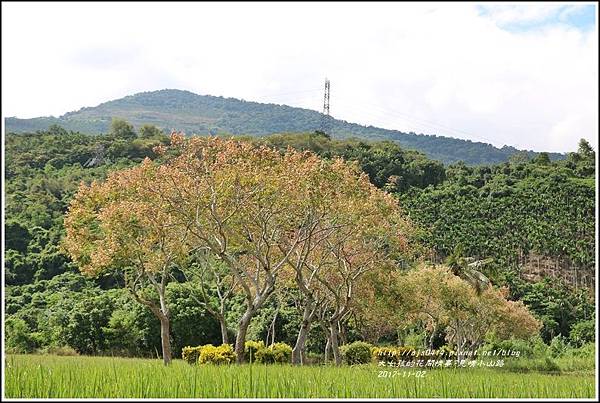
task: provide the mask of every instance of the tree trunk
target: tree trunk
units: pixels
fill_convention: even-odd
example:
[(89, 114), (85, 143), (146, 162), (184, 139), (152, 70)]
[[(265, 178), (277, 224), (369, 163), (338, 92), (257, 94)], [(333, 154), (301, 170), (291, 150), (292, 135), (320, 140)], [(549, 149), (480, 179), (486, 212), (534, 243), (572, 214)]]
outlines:
[(292, 351), (292, 364), (297, 365), (303, 365), (305, 360), (305, 347), (310, 326), (310, 322), (304, 319), (301, 324), (300, 328), (295, 345)]
[(240, 319), (238, 325), (238, 331), (236, 339), (235, 350), (237, 356), (236, 361), (239, 364), (245, 362), (245, 358), (244, 356), (246, 336), (251, 320), (255, 313), (259, 311), (259, 310), (270, 295), (274, 292), (275, 278), (271, 276), (265, 280), (265, 286), (260, 293), (253, 298), (247, 295), (246, 304), (247, 302), (246, 310)]
[(464, 347), (466, 343), (466, 341), (461, 331), (462, 327), (456, 321), (456, 352), (457, 360), (460, 360), (459, 361), (463, 359), (464, 351)]
[(222, 344), (227, 344), (229, 343), (228, 338), (228, 333), (227, 324), (225, 319), (223, 315), (220, 315), (218, 318), (220, 325), (221, 332), (222, 336)]
[(165, 365), (169, 365), (172, 359), (172, 355), (170, 339), (170, 322), (169, 318), (165, 315), (161, 315), (160, 319), (161, 329), (161, 341), (162, 349), (163, 361)]
[(429, 340), (428, 344), (430, 349), (433, 349), (433, 343), (436, 336), (437, 330), (437, 326), (434, 325), (431, 335), (429, 338)]
[(339, 344), (342, 345), (346, 344), (347, 343), (346, 330), (344, 325), (343, 325), (341, 321), (339, 323), (338, 321), (339, 339)]
[(163, 356), (163, 361), (165, 365), (171, 364), (172, 356), (170, 334), (170, 325), (169, 310), (166, 301), (166, 275), (163, 276), (160, 286), (156, 286), (159, 295), (160, 309), (157, 316), (158, 316), (161, 324), (161, 341)]
[(236, 336), (235, 352), (237, 356), (236, 361), (239, 365), (245, 361), (244, 353), (245, 349), (245, 344), (247, 331), (252, 318), (255, 312), (255, 310), (250, 307), (248, 307), (242, 316), (239, 322), (237, 337)]
[(297, 340), (294, 347), (292, 351), (292, 364), (299, 365), (303, 365), (305, 361), (305, 348), (308, 335), (310, 328), (312, 316), (314, 305), (314, 303), (307, 303), (304, 309), (302, 322), (298, 333)]
[(275, 343), (275, 330), (276, 320), (278, 316), (279, 310), (279, 306), (276, 311), (272, 321), (270, 325), (267, 332), (266, 343), (265, 343), (267, 346)]
[(330, 325), (330, 332), (331, 348), (333, 355), (334, 361), (337, 366), (341, 365), (341, 358), (339, 350), (338, 339), (338, 322), (336, 321), (337, 322), (332, 322)]
[(329, 335), (327, 335), (327, 337), (324, 354), (324, 362), (326, 363), (330, 360), (331, 346), (331, 341)]

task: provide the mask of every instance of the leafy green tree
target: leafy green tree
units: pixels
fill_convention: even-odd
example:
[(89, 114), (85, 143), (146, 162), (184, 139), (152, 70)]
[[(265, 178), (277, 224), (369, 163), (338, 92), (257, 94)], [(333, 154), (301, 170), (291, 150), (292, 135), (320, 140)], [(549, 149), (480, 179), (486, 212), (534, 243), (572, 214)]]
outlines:
[(320, 136), (325, 138), (329, 140), (331, 140), (331, 136), (328, 134), (320, 130), (315, 130), (313, 134), (315, 136)]
[(113, 307), (113, 301), (104, 294), (97, 296), (88, 295), (87, 298), (78, 301), (68, 315), (68, 322), (65, 328), (64, 340), (79, 353), (84, 354), (97, 354), (103, 351), (106, 347), (106, 341), (103, 328), (109, 324)]
[(117, 118), (113, 118), (111, 124), (110, 128), (109, 135), (117, 139), (128, 140), (134, 140), (137, 136), (133, 126), (125, 120)]
[(5, 280), (8, 285), (17, 285), (31, 283), (33, 280), (35, 273), (33, 265), (28, 260), (25, 254), (19, 252), (13, 249), (7, 249), (4, 254)]
[(139, 131), (139, 137), (144, 139), (155, 138), (159, 138), (164, 135), (163, 131), (157, 127), (153, 125), (145, 124), (140, 127), (138, 131)]
[(53, 135), (63, 136), (68, 134), (67, 130), (66, 130), (62, 127), (61, 126), (56, 124), (53, 124), (49, 126), (47, 130), (47, 133)]
[(510, 163), (515, 165), (522, 164), (529, 162), (529, 154), (525, 151), (519, 151), (510, 156), (509, 161)]
[(219, 323), (216, 318), (207, 311), (204, 306), (191, 296), (189, 292), (189, 288), (185, 284), (177, 283), (172, 283), (168, 286), (170, 294), (170, 305), (173, 340), (173, 349), (178, 355), (185, 346), (194, 346), (208, 344), (218, 345), (221, 341), (221, 336)]
[(588, 141), (582, 138), (579, 142), (578, 146), (578, 150), (577, 152), (581, 158), (582, 159), (587, 160), (594, 161), (595, 157), (595, 152), (591, 146)]
[(136, 317), (135, 312), (129, 309), (118, 307), (112, 311), (109, 319), (107, 325), (102, 328), (103, 335), (105, 339), (105, 349), (112, 354), (123, 356), (139, 355), (139, 346), (142, 342), (144, 333), (136, 325)]
[(5, 323), (6, 345), (7, 351), (14, 353), (31, 353), (39, 346), (39, 342), (31, 332), (31, 330), (24, 320), (16, 318), (8, 318)]
[(215, 318), (219, 323), (222, 339), (222, 344), (229, 344), (229, 331), (227, 312), (231, 304), (231, 299), (235, 296), (236, 286), (236, 278), (230, 270), (219, 260), (209, 253), (197, 253), (191, 257), (190, 263), (182, 265), (180, 270), (186, 280), (186, 284), (188, 288), (189, 296), (198, 304)]
[(578, 347), (590, 342), (594, 342), (595, 338), (595, 321), (591, 320), (577, 322), (571, 329), (569, 336), (569, 338), (572, 344)]
[(531, 161), (534, 163), (539, 165), (543, 165), (545, 166), (550, 165), (551, 162), (548, 153), (544, 152), (540, 153)]

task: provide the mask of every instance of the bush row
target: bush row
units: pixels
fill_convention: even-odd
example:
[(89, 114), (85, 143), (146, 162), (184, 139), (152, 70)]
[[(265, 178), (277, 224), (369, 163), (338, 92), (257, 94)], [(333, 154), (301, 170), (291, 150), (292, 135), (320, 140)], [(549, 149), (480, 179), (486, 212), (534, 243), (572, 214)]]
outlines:
[[(357, 341), (352, 343), (341, 346), (340, 351), (343, 362), (349, 365), (366, 364), (373, 362), (394, 362), (435, 359), (453, 359), (456, 353), (447, 346), (432, 351), (408, 346), (395, 346), (377, 347), (363, 341)], [(480, 348), (479, 353), (493, 350), (518, 351), (522, 357), (552, 358), (565, 357), (590, 357), (595, 355), (594, 344), (590, 343), (575, 349), (560, 345), (561, 340), (555, 338), (550, 346), (546, 346), (542, 341), (507, 340), (498, 342), (489, 342)], [(246, 359), (251, 362), (268, 364), (281, 363), (291, 363), (292, 347), (285, 343), (277, 343), (267, 346), (261, 341), (246, 341), (245, 350)], [(210, 344), (204, 346), (186, 347), (182, 349), (182, 358), (190, 364), (202, 363), (225, 364), (233, 363), (237, 357), (231, 345), (227, 344), (216, 347)], [(548, 368), (548, 360), (539, 362)]]
[[(187, 346), (182, 349), (182, 357), (188, 364), (204, 364), (208, 363), (215, 364), (229, 364), (234, 362), (237, 356), (230, 344), (225, 344), (216, 347), (211, 344), (193, 347)], [(245, 345), (245, 351), (246, 359), (253, 363), (262, 363), (266, 364), (283, 363), (288, 363), (291, 361), (292, 347), (285, 343), (277, 343), (267, 346), (261, 341), (247, 341)]]

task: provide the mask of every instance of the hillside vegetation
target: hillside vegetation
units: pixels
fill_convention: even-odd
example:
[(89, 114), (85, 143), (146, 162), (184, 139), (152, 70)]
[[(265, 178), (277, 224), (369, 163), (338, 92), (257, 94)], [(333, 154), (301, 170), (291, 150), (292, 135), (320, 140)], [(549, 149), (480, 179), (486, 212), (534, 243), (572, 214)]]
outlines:
[[(86, 107), (59, 117), (42, 117), (29, 119), (7, 118), (5, 124), (7, 132), (33, 132), (37, 130), (47, 130), (52, 124), (57, 124), (69, 130), (95, 134), (108, 132), (113, 117), (125, 119), (138, 128), (145, 124), (153, 124), (166, 131), (173, 129), (182, 130), (189, 134), (224, 134), (261, 136), (286, 132), (311, 132), (321, 127), (322, 115), (318, 111), (274, 104), (266, 104), (235, 99), (195, 94), (189, 91), (173, 90), (149, 91), (103, 103), (95, 107)], [(507, 146), (498, 149), (490, 144), (441, 136), (409, 133), (363, 125), (330, 118), (327, 123), (331, 135), (335, 138), (357, 137), (368, 140), (391, 140), (406, 148), (420, 151), (430, 158), (446, 163), (461, 161), (471, 165), (487, 164), (505, 162), (520, 150)], [(564, 158), (564, 154), (550, 153), (551, 160)], [(537, 154), (528, 150), (527, 155), (531, 158)]]
[[(280, 149), (310, 150), (328, 161), (337, 156), (356, 163), (373, 185), (394, 195), (416, 228), (416, 239), (430, 251), (424, 255), (435, 262), (445, 262), (456, 275), (469, 281), (470, 259), (491, 259), (477, 269), (496, 287), (508, 286), (510, 300), (522, 301), (541, 324), (540, 339), (560, 353), (567, 346), (579, 346), (594, 340), (594, 302), (588, 293), (551, 279), (533, 283), (523, 281), (514, 258), (517, 251), (535, 251), (544, 255), (566, 257), (582, 269), (594, 267), (594, 173), (595, 153), (585, 141), (565, 160), (552, 162), (546, 154), (483, 167), (468, 167), (462, 164), (446, 166), (415, 151), (406, 150), (393, 142), (371, 142), (359, 139), (333, 140), (319, 132), (238, 138)], [(92, 280), (83, 276), (63, 248), (65, 213), (80, 183), (106, 179), (108, 172), (138, 165), (145, 157), (160, 159), (156, 146), (169, 144), (169, 138), (150, 125), (136, 131), (126, 122), (114, 121), (108, 134), (93, 136), (67, 131), (55, 125), (45, 132), (6, 135), (5, 309), (8, 347), (16, 353), (67, 347), (81, 354), (114, 354), (134, 356), (155, 356), (161, 345), (159, 323), (149, 310), (132, 300), (123, 286), (125, 279), (115, 270)], [(378, 301), (376, 290), (386, 290), (391, 284), (379, 284), (375, 276), (363, 284), (365, 295), (359, 294), (353, 314), (340, 323), (342, 343), (367, 338), (376, 343), (407, 343), (441, 346), (447, 334), (425, 327), (418, 320), (400, 332), (389, 324), (407, 322), (394, 308), (395, 299)], [(168, 285), (173, 351), (178, 357), (182, 347), (221, 342), (219, 322), (198, 299), (180, 271)], [(293, 345), (302, 316), (295, 305), (294, 293), (269, 298), (253, 319), (247, 338), (264, 340), (269, 336)], [(236, 295), (226, 302), (230, 336), (243, 311), (244, 296)], [(307, 345), (309, 355), (324, 351), (326, 336), (317, 324)], [(420, 287), (419, 279), (400, 277), (397, 293), (409, 286)], [(388, 316), (369, 317), (368, 308), (390, 309)], [(472, 299), (487, 295), (473, 293), (457, 282), (456, 286)], [(95, 155), (103, 157), (99, 163), (89, 163)], [(208, 290), (215, 299), (215, 289)]]

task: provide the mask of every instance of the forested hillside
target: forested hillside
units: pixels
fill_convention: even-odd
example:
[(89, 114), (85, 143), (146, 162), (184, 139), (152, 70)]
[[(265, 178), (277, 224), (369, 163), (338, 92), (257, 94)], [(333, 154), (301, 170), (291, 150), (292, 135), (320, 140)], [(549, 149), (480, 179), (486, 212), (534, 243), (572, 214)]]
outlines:
[[(531, 159), (523, 153), (504, 163), (471, 168), (461, 163), (445, 166), (419, 152), (406, 149), (391, 141), (373, 142), (357, 139), (332, 139), (321, 133), (311, 133), (280, 134), (258, 138), (251, 136), (238, 138), (283, 150), (290, 147), (300, 150), (310, 150), (327, 159), (339, 156), (357, 163), (374, 185), (394, 195), (417, 229), (417, 240), (429, 249), (424, 256), (436, 262), (445, 262), (458, 274), (468, 276), (472, 259), (488, 260), (477, 269), (496, 286), (509, 286), (511, 300), (522, 300), (542, 324), (541, 338), (547, 343), (559, 336), (577, 346), (594, 339), (594, 303), (588, 292), (550, 278), (534, 283), (524, 281), (520, 275), (517, 254), (532, 251), (552, 257), (565, 257), (582, 270), (594, 268), (595, 153), (585, 141), (564, 160), (553, 162), (545, 152)], [(65, 130), (58, 126), (36, 133), (10, 134), (6, 136), (5, 235), (6, 294), (5, 308), (10, 347), (20, 352), (68, 346), (80, 353), (156, 356), (160, 350), (160, 324), (147, 309), (131, 299), (122, 287), (124, 279), (114, 272), (93, 280), (84, 277), (67, 255), (61, 242), (65, 235), (64, 215), (80, 183), (106, 178), (108, 172), (136, 165), (146, 157), (159, 159), (156, 146), (169, 143), (169, 138), (155, 127), (147, 125), (136, 131), (124, 121), (114, 121), (108, 134), (92, 136)], [(209, 314), (181, 273), (175, 273), (175, 279), (168, 284), (172, 316), (173, 352), (179, 355), (183, 346), (221, 342), (219, 322)], [(301, 317), (294, 304), (293, 295), (280, 295), (269, 299), (253, 320), (249, 332), (249, 339), (263, 339), (276, 332), (278, 340), (293, 344)], [(351, 342), (367, 331), (354, 316), (343, 324), (343, 339)], [(244, 297), (237, 295), (228, 302), (228, 323), (234, 324), (242, 312)], [(323, 351), (324, 337), (315, 337), (307, 346), (309, 353)], [(399, 335), (395, 330), (377, 336), (381, 340), (394, 341)]]
[[(574, 322), (592, 318), (592, 306), (582, 309), (588, 290), (578, 289), (572, 284), (563, 284), (558, 275), (534, 284), (523, 281), (521, 274), (524, 254), (535, 253), (557, 260), (568, 261), (570, 270), (588, 273), (589, 278), (595, 278), (595, 152), (585, 140), (581, 140), (578, 152), (569, 154), (566, 160), (552, 162), (544, 152), (531, 160), (525, 154), (516, 154), (510, 162), (472, 168), (460, 162), (446, 167), (418, 153), (404, 150), (390, 142), (333, 141), (323, 136), (307, 135), (275, 135), (264, 138), (264, 143), (284, 149), (287, 145), (300, 149), (308, 149), (326, 157), (338, 156), (357, 161), (373, 183), (397, 196), (401, 205), (422, 231), (418, 237), (431, 251), (429, 258), (436, 262), (445, 262), (465, 267), (473, 260), (486, 262), (478, 269), (496, 285), (509, 285), (512, 297), (531, 302), (544, 322), (543, 335), (547, 341), (558, 334), (566, 334)], [(530, 293), (548, 293), (547, 300), (534, 302)]]
[[(182, 130), (189, 134), (225, 134), (262, 136), (281, 132), (311, 132), (321, 127), (322, 114), (312, 110), (281, 105), (250, 102), (237, 99), (201, 95), (179, 90), (162, 90), (142, 93), (103, 103), (95, 107), (86, 107), (59, 117), (42, 117), (29, 119), (7, 118), (5, 124), (7, 132), (33, 132), (37, 130), (46, 130), (54, 123), (67, 129), (84, 133), (107, 133), (113, 117), (126, 119), (137, 128), (144, 124), (153, 124), (166, 131), (173, 129)], [(498, 149), (490, 144), (428, 134), (405, 133), (398, 131), (366, 126), (330, 118), (327, 122), (328, 130), (334, 138), (344, 139), (350, 137), (357, 137), (369, 140), (391, 140), (406, 148), (420, 151), (430, 158), (446, 163), (461, 161), (473, 165), (505, 162), (520, 150), (507, 146)], [(563, 154), (549, 153), (551, 160), (564, 158)], [(529, 150), (528, 155), (531, 159), (537, 154)]]

